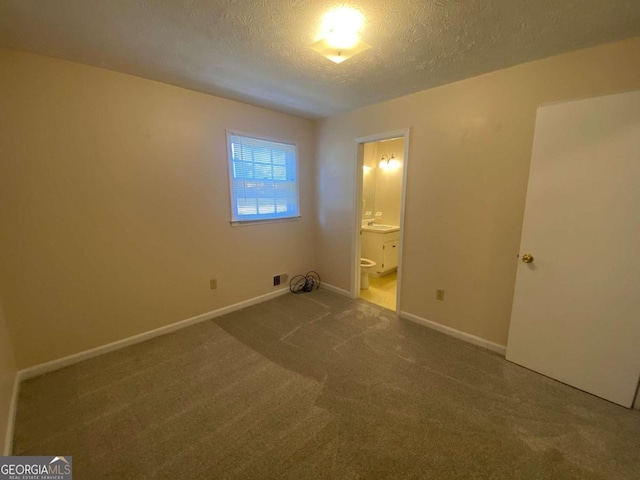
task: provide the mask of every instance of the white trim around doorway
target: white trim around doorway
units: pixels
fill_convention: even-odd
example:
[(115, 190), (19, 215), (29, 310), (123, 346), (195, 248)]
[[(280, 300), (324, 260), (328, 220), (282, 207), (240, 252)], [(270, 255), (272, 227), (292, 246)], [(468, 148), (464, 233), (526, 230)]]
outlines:
[(403, 255), (405, 219), (406, 192), (410, 137), (410, 128), (375, 134), (355, 139), (355, 161), (354, 212), (352, 240), (351, 296), (353, 298), (359, 298), (360, 290), (360, 262), (361, 254), (360, 237), (362, 213), (362, 188), (363, 178), (364, 144), (398, 138), (404, 138), (404, 148), (403, 171), (401, 199), (399, 251), (396, 300), (396, 314), (400, 315), (400, 309)]

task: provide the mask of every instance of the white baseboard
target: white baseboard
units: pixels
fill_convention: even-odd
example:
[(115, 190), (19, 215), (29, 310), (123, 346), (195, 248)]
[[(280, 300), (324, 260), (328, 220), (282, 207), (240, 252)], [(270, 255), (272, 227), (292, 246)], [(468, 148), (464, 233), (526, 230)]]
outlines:
[(323, 288), (327, 290), (338, 294), (344, 296), (351, 298), (352, 298), (352, 296), (350, 292), (344, 289), (322, 282), (320, 288)]
[(288, 287), (256, 297), (212, 311), (205, 313), (168, 325), (136, 335), (85, 351), (23, 369), (18, 372), (18, 380), (21, 381), (63, 368), (93, 357), (149, 340), (156, 337), (168, 334), (195, 324), (199, 323), (275, 298), (289, 293)]
[(12, 455), (15, 422), (17, 409), (17, 404), (20, 385), (20, 377), (19, 372), (16, 372), (14, 379), (8, 415), (3, 456), (8, 456)]
[(488, 349), (502, 355), (506, 355), (506, 347), (482, 338), (461, 331), (420, 317), (406, 312), (400, 312), (400, 317), (428, 327), (435, 330), (475, 345)]

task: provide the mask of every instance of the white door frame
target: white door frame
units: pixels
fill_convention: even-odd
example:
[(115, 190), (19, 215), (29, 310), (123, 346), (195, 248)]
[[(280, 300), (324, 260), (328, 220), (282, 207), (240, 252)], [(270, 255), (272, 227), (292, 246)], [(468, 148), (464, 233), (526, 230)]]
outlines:
[(355, 139), (355, 166), (354, 211), (352, 241), (351, 298), (359, 298), (360, 290), (360, 268), (361, 248), (360, 235), (361, 231), (363, 174), (364, 154), (364, 144), (402, 137), (404, 141), (404, 152), (400, 220), (397, 285), (396, 302), (396, 315), (400, 313), (401, 286), (402, 276), (404, 234), (406, 190), (408, 166), (410, 128), (375, 134)]

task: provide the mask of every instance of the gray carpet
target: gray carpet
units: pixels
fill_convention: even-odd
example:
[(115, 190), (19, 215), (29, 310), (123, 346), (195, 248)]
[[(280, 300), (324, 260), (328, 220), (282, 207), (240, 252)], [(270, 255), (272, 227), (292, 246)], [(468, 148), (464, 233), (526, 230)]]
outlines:
[(640, 479), (640, 412), (627, 410), (514, 365), (495, 354), (400, 319), (387, 310), (320, 290), (311, 294), (289, 295), (24, 382), (20, 392), (14, 448), (15, 455), (73, 455), (75, 480), (122, 479), (407, 479)]

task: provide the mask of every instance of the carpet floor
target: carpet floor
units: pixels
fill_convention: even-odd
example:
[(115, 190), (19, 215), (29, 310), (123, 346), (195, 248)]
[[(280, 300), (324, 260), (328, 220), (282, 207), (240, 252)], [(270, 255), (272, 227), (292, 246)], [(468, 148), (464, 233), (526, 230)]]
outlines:
[(322, 290), (308, 294), (288, 295), (23, 382), (20, 390), (13, 455), (73, 455), (74, 480), (125, 479), (627, 479), (640, 479), (640, 415), (507, 362), (501, 356), (396, 317), (392, 312), (360, 300), (353, 300)]

